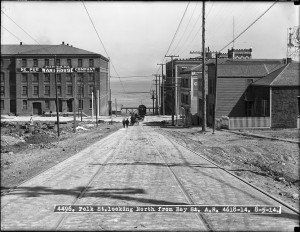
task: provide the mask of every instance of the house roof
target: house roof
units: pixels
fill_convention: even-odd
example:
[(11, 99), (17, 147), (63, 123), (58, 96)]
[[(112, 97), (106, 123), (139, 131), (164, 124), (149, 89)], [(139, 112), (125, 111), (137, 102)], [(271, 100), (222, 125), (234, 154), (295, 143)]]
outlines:
[(100, 54), (99, 54), (81, 49), (71, 46), (63, 44), (59, 44), (61, 45), (1, 45), (1, 55), (54, 55), (52, 54), (61, 55), (95, 55), (100, 56)]
[(263, 77), (267, 75), (271, 72), (285, 65), (280, 63), (274, 64), (257, 64), (239, 63), (239, 64), (227, 62), (226, 64), (219, 64), (218, 67), (218, 77)]
[(254, 86), (300, 86), (299, 76), (300, 72), (300, 63), (291, 63), (284, 65), (280, 68), (270, 73), (264, 77), (253, 83), (251, 84)]

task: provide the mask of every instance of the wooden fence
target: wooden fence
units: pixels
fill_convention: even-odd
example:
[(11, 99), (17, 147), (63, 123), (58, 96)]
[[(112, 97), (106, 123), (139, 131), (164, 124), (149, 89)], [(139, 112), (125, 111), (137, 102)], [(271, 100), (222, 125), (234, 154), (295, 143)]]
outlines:
[(255, 128), (270, 128), (270, 117), (226, 117), (222, 117), (217, 123), (218, 126), (222, 128), (232, 129), (236, 129)]

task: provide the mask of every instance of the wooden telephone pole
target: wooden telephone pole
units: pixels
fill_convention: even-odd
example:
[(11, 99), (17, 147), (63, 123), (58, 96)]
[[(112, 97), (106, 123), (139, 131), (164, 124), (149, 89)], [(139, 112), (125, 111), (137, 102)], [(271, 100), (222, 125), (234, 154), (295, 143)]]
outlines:
[(206, 130), (206, 99), (205, 82), (206, 84), (205, 77), (205, 56), (206, 58), (205, 49), (205, 1), (203, 1), (203, 5), (202, 20), (202, 52), (203, 56), (202, 57), (202, 132), (205, 132)]
[(162, 67), (162, 84), (161, 88), (162, 90), (161, 89), (162, 96), (160, 98), (160, 105), (162, 108), (162, 114), (165, 115), (165, 109), (164, 94), (164, 78), (163, 69), (163, 65), (166, 65), (164, 64), (160, 63), (162, 64), (158, 64), (156, 65), (161, 65)]

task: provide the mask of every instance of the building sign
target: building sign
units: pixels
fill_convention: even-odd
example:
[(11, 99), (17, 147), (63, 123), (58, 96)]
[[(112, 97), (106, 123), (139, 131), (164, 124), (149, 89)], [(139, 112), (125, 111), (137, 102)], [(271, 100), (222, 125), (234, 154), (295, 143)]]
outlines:
[(198, 85), (199, 85), (198, 81), (198, 77), (201, 72), (192, 72), (191, 76), (192, 80), (192, 89), (193, 97), (197, 97)]
[(17, 72), (28, 73), (55, 73), (55, 67), (57, 73), (71, 73), (75, 72), (80, 73), (84, 73), (99, 72), (100, 69), (98, 68), (86, 67), (78, 67), (74, 68), (69, 66), (46, 66), (42, 68), (20, 68), (17, 69)]

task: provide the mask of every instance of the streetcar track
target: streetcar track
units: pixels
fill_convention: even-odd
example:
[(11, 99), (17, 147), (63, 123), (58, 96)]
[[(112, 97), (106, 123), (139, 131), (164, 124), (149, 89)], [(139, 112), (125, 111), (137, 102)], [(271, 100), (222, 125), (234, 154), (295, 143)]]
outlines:
[[(46, 169), (42, 170), (36, 174), (30, 177), (18, 184), (14, 186), (9, 188), (9, 189), (2, 191), (1, 192), (1, 197), (4, 196), (8, 195), (13, 192), (17, 190), (19, 187), (20, 186), (26, 182), (31, 180), (32, 179), (41, 175), (45, 172), (51, 170), (49, 169), (53, 168), (61, 163), (70, 159), (79, 153), (77, 152), (72, 155), (68, 157), (67, 157), (59, 162), (60, 163), (55, 163), (51, 166)], [(104, 138), (102, 139), (104, 140), (108, 139), (109, 136), (111, 136), (111, 134)], [(100, 140), (90, 145), (91, 146), (100, 141)], [(78, 152), (80, 152), (84, 151), (86, 148), (80, 151)], [(4, 206), (6, 205), (2, 206), (1, 205), (1, 210)], [(43, 184), (45, 182), (44, 180)]]
[[(252, 184), (240, 177), (231, 172), (227, 169), (219, 165), (202, 155), (197, 152), (178, 142), (173, 139), (169, 138), (166, 134), (160, 131), (161, 132), (156, 132), (161, 134), (166, 138), (172, 143), (174, 144), (174, 143), (179, 145), (190, 151), (196, 155), (204, 159), (222, 170), (236, 178), (253, 188), (257, 190), (270, 198), (283, 205), (294, 212), (298, 214), (300, 214), (300, 212), (296, 209), (279, 199), (273, 196), (262, 189)], [(153, 129), (152, 129), (153, 131), (155, 130)]]
[[(172, 168), (172, 167), (166, 160), (164, 156), (158, 149), (154, 144), (152, 140), (147, 135), (148, 139), (148, 140), (152, 145), (156, 152), (166, 164), (166, 166), (172, 175), (175, 181), (178, 185), (181, 191), (184, 195), (186, 199), (190, 205), (197, 205), (193, 199), (183, 185), (177, 176)], [(214, 231), (212, 225), (209, 224), (207, 219), (206, 218), (201, 212), (197, 213), (196, 214), (201, 223), (205, 223), (204, 224), (209, 231)]]
[[(119, 150), (122, 143), (120, 142), (119, 142), (117, 147), (110, 151), (110, 153), (101, 166), (100, 164), (99, 167), (95, 174), (92, 176), (88, 182), (85, 187), (82, 188), (82, 189), (75, 198), (70, 204), (73, 205), (75, 205), (77, 201), (81, 199), (85, 194), (92, 183), (95, 179), (95, 178), (99, 176), (105, 168), (107, 163), (109, 162), (118, 151)], [(68, 213), (70, 212), (64, 212), (63, 214), (57, 222), (53, 230), (57, 231), (63, 224), (63, 223), (70, 214)], [(126, 138), (124, 137), (120, 138), (123, 140)]]
[[(79, 153), (76, 153), (72, 155), (71, 156), (64, 159), (58, 163), (56, 163), (52, 166), (48, 168), (45, 170), (43, 170), (35, 175), (25, 180), (16, 186), (13, 187), (6, 191), (5, 194), (2, 195), (2, 193), (1, 193), (1, 197), (6, 196), (10, 194), (12, 194), (19, 189), (21, 185), (33, 179), (54, 168), (58, 165), (62, 164), (61, 163), (66, 161), (72, 158), (75, 158), (73, 157)], [(1, 204), (1, 210), (5, 208), (8, 205), (14, 202), (15, 202), (23, 196), (20, 196), (16, 198), (9, 201), (5, 204)], [(103, 139), (103, 140), (105, 143), (107, 139), (108, 141), (111, 135), (112, 137), (112, 134), (111, 134), (104, 138)], [(42, 184), (46, 182), (53, 177), (49, 177), (40, 184)], [(83, 152), (83, 151), (88, 148), (86, 148), (79, 152)], [(98, 141), (91, 145), (92, 146), (99, 141)]]

